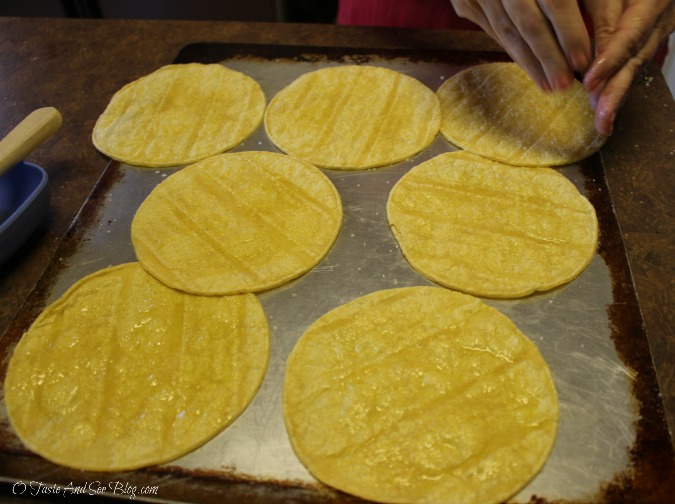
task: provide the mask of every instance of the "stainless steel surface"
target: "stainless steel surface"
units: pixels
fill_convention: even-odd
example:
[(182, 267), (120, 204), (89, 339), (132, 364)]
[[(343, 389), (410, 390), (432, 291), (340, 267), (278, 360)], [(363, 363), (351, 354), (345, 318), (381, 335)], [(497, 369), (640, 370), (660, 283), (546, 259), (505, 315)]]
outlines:
[[(281, 392), (286, 357), (305, 329), (324, 313), (354, 298), (384, 288), (431, 284), (409, 267), (389, 230), (385, 208), (389, 190), (410, 167), (454, 148), (439, 136), (429, 148), (411, 159), (389, 167), (360, 172), (324, 170), (341, 194), (345, 219), (339, 236), (329, 255), (309, 273), (287, 285), (259, 295), (269, 321), (272, 343), (269, 369), (260, 390), (248, 409), (230, 426), (203, 447), (168, 465), (192, 470), (214, 471), (273, 481), (293, 481), (314, 484), (314, 480), (295, 457), (288, 441), (281, 414)], [(632, 372), (616, 356), (606, 309), (612, 302), (612, 281), (608, 266), (597, 254), (585, 272), (566, 286), (517, 301), (485, 301), (510, 317), (538, 346), (551, 368), (560, 398), (560, 421), (557, 443), (544, 469), (514, 500), (527, 502), (533, 494), (550, 499), (582, 499), (592, 497), (603, 483), (628, 466), (628, 450), (636, 438), (633, 425), (639, 413), (631, 393)], [(96, 225), (87, 230), (79, 248), (72, 256), (58, 259), (64, 263), (61, 275), (55, 281), (50, 300), (54, 300), (79, 278), (104, 267), (135, 260), (129, 235), (130, 223), (137, 207), (153, 187), (178, 169), (144, 169), (121, 165), (121, 177), (105, 196)], [(303, 73), (331, 64), (326, 62), (264, 61), (237, 59), (222, 62), (229, 67), (247, 73), (261, 84), (268, 100), (284, 86)], [(399, 59), (371, 62), (415, 76), (434, 90), (459, 68), (441, 64)], [(234, 150), (276, 150), (267, 138), (262, 124), (255, 134)], [(579, 166), (559, 168), (583, 193), (586, 181)]]

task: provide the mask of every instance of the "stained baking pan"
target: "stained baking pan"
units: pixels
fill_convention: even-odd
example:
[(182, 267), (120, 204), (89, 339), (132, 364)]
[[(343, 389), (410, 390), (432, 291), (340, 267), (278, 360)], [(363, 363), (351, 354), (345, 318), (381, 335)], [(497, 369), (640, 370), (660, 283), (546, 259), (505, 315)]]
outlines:
[[(542, 472), (515, 497), (514, 502), (599, 502), (659, 495), (673, 471), (673, 453), (649, 347), (605, 176), (601, 154), (580, 163), (559, 168), (595, 206), (601, 229), (599, 251), (585, 272), (566, 286), (518, 300), (485, 300), (511, 318), (521, 330), (535, 342), (550, 365), (559, 394), (561, 408), (559, 434), (552, 454)], [(412, 166), (455, 148), (439, 136), (425, 151), (408, 160), (386, 167), (361, 172), (324, 170), (341, 194), (345, 218), (341, 232), (330, 254), (308, 274), (286, 285), (259, 295), (271, 327), (272, 347), (268, 372), (257, 396), (247, 410), (229, 427), (204, 446), (169, 464), (121, 474), (91, 474), (58, 467), (28, 452), (12, 432), (2, 408), (0, 444), (0, 468), (4, 482), (42, 481), (62, 487), (78, 485), (92, 493), (101, 488), (107, 496), (129, 497), (111, 490), (117, 483), (135, 488), (135, 500), (156, 499), (179, 502), (289, 502), (349, 502), (358, 500), (330, 490), (316, 482), (295, 457), (288, 442), (281, 415), (281, 389), (286, 356), (305, 329), (327, 311), (354, 298), (384, 288), (431, 284), (408, 266), (388, 227), (385, 206), (390, 189)], [(129, 233), (133, 213), (153, 187), (179, 168), (141, 169), (111, 161), (68, 234), (51, 266), (0, 343), (4, 359), (40, 310), (86, 274), (111, 265), (135, 260)], [(499, 53), (457, 52), (396, 52), (309, 47), (197, 44), (186, 47), (176, 58), (176, 62), (217, 62), (250, 75), (260, 83), (268, 99), (301, 74), (330, 65), (365, 63), (386, 66), (417, 78), (434, 90), (455, 72), (474, 64), (502, 59)], [(234, 150), (276, 150), (261, 127)]]

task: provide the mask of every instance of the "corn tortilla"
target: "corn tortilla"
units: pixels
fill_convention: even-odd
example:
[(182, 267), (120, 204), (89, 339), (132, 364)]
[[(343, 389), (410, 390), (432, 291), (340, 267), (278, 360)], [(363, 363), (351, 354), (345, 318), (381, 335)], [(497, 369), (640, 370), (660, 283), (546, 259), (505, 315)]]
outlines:
[(54, 463), (88, 471), (123, 471), (167, 462), (190, 452), (217, 434), (241, 414), (257, 392), (266, 370), (269, 357), (269, 329), (260, 304), (253, 294), (222, 297), (193, 296), (168, 288), (148, 274), (135, 262), (98, 271), (82, 279), (42, 312), (16, 346), (9, 364), (5, 382), (5, 399), (12, 426), (27, 447)]
[(588, 94), (577, 80), (565, 91), (542, 92), (516, 63), (490, 63), (472, 67), (456, 74), (445, 82), (437, 91), (441, 106), (442, 116), (441, 133), (448, 141), (465, 150), (490, 159), (520, 166), (556, 166), (574, 163), (588, 157), (600, 149), (607, 137), (596, 132)]
[(322, 260), (332, 247), (342, 225), (342, 209), (340, 197), (335, 187), (323, 173), (311, 164), (282, 154), (261, 151), (230, 153), (215, 156), (185, 168), (167, 178), (155, 188), (140, 206), (132, 222), (131, 231), (132, 243), (139, 262), (152, 274), (171, 287), (196, 294), (219, 295), (264, 291), (279, 286), (307, 272)]
[(391, 191), (387, 205), (389, 223), (405, 257), (414, 269), (429, 279), (444, 286), (482, 297), (503, 298), (519, 298), (538, 291), (545, 291), (573, 280), (584, 270), (594, 256), (598, 241), (598, 223), (594, 208), (567, 178), (550, 168), (517, 167), (492, 161), (463, 151), (442, 154), (415, 167), (402, 177)]
[(270, 139), (283, 152), (306, 160), (320, 167), (350, 170), (366, 169), (395, 163), (406, 159), (425, 149), (437, 135), (440, 125), (440, 106), (434, 92), (418, 80), (394, 70), (372, 66), (347, 65), (325, 68), (304, 74), (278, 93), (271, 101), (265, 115), (265, 128)]
[(476, 298), (438, 287), (411, 287), (375, 292), (342, 305), (321, 317), (303, 334), (288, 358), (283, 390), (284, 418), (291, 444), (299, 459), (318, 480), (341, 491), (379, 502), (404, 503), (496, 503), (504, 501), (525, 486), (541, 470), (555, 442), (559, 409), (555, 387), (548, 367), (535, 345), (505, 316)]
[(152, 73), (127, 84), (114, 94), (110, 102), (95, 124), (92, 139), (96, 148), (113, 159), (133, 165), (149, 167), (162, 167), (189, 164), (230, 149), (249, 137), (262, 121), (266, 103), (264, 93), (256, 81), (248, 76), (219, 64), (188, 63), (163, 66)]

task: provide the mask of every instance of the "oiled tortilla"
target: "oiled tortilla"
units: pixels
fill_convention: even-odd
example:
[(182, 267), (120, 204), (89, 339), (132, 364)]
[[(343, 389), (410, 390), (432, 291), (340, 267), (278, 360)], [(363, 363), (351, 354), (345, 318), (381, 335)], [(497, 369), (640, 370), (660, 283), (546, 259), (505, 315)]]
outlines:
[(123, 471), (166, 462), (182, 456), (206, 442), (228, 425), (246, 408), (261, 384), (269, 358), (269, 332), (266, 318), (256, 297), (252, 294), (221, 297), (194, 296), (168, 288), (148, 274), (135, 262), (98, 271), (80, 280), (38, 317), (16, 346), (9, 364), (5, 384), (5, 399), (12, 426), (27, 447), (52, 462), (74, 468), (93, 471)]
[(447, 287), (482, 297), (513, 298), (551, 289), (577, 277), (592, 260), (598, 244), (598, 224), (594, 208), (567, 178), (550, 168), (518, 167), (496, 162), (462, 151), (442, 154), (413, 168), (403, 176), (391, 191), (387, 206), (389, 223), (405, 257), (414, 269), (429, 279)]
[(555, 387), (548, 366), (534, 344), (506, 317), (476, 298), (439, 287), (409, 287), (375, 292), (342, 305), (321, 317), (304, 333), (288, 358), (283, 391), (284, 418), (291, 444), (299, 459), (318, 480), (345, 492), (374, 501), (404, 503), (496, 503), (504, 501), (525, 486), (546, 462), (555, 440), (559, 410)]
[(95, 125), (92, 138), (97, 149), (112, 158), (133, 165), (149, 167), (162, 167), (188, 164), (231, 149), (252, 134), (262, 120), (266, 104), (264, 93), (256, 81), (248, 76), (219, 64), (188, 63), (163, 66), (150, 74), (129, 83), (116, 92)]
[(489, 63), (468, 68), (456, 74), (443, 84), (437, 91), (441, 106), (442, 116), (441, 133), (450, 142), (463, 149), (490, 159), (520, 166), (554, 166), (574, 163), (587, 157), (599, 150), (607, 139), (595, 130), (593, 112), (590, 105), (589, 96), (580, 83), (575, 81), (569, 89), (563, 91), (547, 92), (541, 91), (516, 63)]
[(325, 68), (304, 74), (287, 86), (272, 99), (265, 114), (265, 127), (269, 137), (277, 147), (288, 154), (304, 159), (320, 167), (353, 170), (377, 167), (401, 161), (418, 153), (428, 146), (438, 134), (441, 119), (439, 102), (434, 92), (418, 80), (396, 71), (380, 67), (347, 65)]
[(335, 187), (320, 170), (308, 163), (282, 154), (261, 151), (228, 153), (212, 157), (188, 167), (170, 176), (156, 187), (139, 207), (132, 222), (131, 231), (132, 243), (139, 262), (152, 274), (171, 287), (197, 294), (216, 295), (263, 291), (279, 286), (307, 272), (322, 260), (332, 247), (342, 225), (342, 209), (340, 197)]

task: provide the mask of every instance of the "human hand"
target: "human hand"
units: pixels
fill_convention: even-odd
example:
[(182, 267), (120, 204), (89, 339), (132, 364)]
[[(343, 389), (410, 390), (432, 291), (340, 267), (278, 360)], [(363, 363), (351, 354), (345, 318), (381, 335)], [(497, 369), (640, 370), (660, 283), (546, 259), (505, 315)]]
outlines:
[[(591, 48), (590, 39), (577, 2), (573, 0), (557, 1), (553, 0), (450, 0), (457, 14), (474, 22), (500, 44), (543, 90), (563, 89), (568, 87), (574, 78), (573, 71), (584, 72), (591, 61)], [(606, 0), (610, 2), (619, 2), (622, 0)]]
[(584, 85), (591, 95), (591, 102), (595, 112), (595, 126), (598, 131), (607, 135), (612, 133), (616, 113), (623, 102), (635, 77), (643, 66), (652, 59), (659, 46), (675, 29), (675, 0), (585, 0), (585, 6), (592, 20), (595, 34), (595, 57), (584, 78)]

